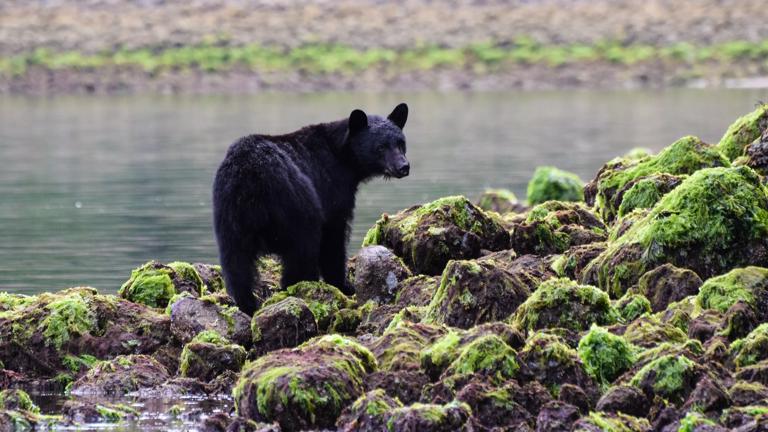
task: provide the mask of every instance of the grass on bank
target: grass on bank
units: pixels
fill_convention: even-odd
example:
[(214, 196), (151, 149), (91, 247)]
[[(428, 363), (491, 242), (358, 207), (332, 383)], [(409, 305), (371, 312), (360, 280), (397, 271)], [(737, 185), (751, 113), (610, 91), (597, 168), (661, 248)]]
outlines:
[(477, 72), (491, 72), (512, 64), (542, 64), (553, 67), (577, 63), (599, 61), (627, 65), (649, 60), (668, 60), (693, 64), (706, 62), (755, 61), (768, 61), (768, 40), (760, 42), (735, 41), (708, 46), (698, 46), (685, 42), (663, 47), (639, 44), (629, 45), (608, 41), (595, 44), (543, 45), (523, 36), (507, 46), (490, 42), (474, 44), (463, 48), (443, 48), (435, 46), (424, 46), (400, 51), (380, 48), (362, 50), (338, 44), (312, 44), (289, 49), (257, 45), (231, 46), (221, 43), (206, 43), (190, 46), (149, 49), (119, 50), (94, 54), (86, 54), (75, 51), (55, 52), (42, 48), (27, 53), (9, 57), (0, 57), (0, 75), (23, 76), (31, 66), (39, 66), (53, 70), (68, 69), (96, 69), (106, 67), (137, 67), (150, 74), (166, 70), (180, 70), (195, 69), (211, 73), (239, 67), (268, 72), (296, 70), (322, 74), (341, 73), (356, 73), (372, 68), (383, 68), (395, 71), (430, 70), (438, 68), (472, 68)]

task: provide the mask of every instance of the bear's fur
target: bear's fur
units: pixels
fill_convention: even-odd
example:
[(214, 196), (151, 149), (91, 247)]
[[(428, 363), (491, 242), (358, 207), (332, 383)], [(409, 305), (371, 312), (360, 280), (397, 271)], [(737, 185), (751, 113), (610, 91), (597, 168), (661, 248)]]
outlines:
[(283, 269), (281, 284), (284, 288), (303, 280), (318, 280), (320, 276), (327, 282), (350, 294), (355, 291), (346, 281), (346, 249), (357, 189), (360, 183), (377, 176), (401, 178), (409, 174), (409, 163), (405, 156), (405, 138), (402, 131), (408, 116), (407, 104), (399, 104), (387, 118), (368, 116), (361, 110), (354, 110), (347, 119), (305, 127), (293, 133), (278, 136), (250, 135), (240, 139), (230, 146), (215, 176), (213, 192), (214, 226), (227, 290), (242, 311), (250, 315), (257, 310), (267, 293), (253, 292), (259, 280), (254, 261), (266, 254), (276, 254), (281, 258)]

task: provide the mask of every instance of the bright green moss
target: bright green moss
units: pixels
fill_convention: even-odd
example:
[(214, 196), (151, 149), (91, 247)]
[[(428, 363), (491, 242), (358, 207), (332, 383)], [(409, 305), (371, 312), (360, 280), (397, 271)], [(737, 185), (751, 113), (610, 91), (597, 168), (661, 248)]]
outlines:
[(11, 311), (18, 308), (22, 308), (30, 304), (34, 303), (37, 297), (17, 294), (13, 294), (5, 292), (0, 292), (0, 317), (2, 317), (4, 312)]
[(734, 304), (739, 301), (743, 301), (751, 305), (755, 305), (755, 295), (758, 290), (762, 291), (768, 289), (768, 269), (760, 267), (748, 266), (750, 267), (734, 269), (725, 274), (708, 279), (701, 287), (697, 298), (698, 304), (705, 309), (713, 309), (724, 313)]
[(171, 277), (173, 270), (169, 268), (162, 266), (155, 262), (151, 261), (132, 271), (130, 279), (123, 284), (119, 290), (118, 295), (133, 302), (144, 304), (151, 307), (160, 308), (165, 308), (172, 297), (177, 293)]
[(367, 371), (372, 371), (377, 369), (377, 362), (375, 357), (370, 350), (359, 343), (355, 339), (336, 334), (330, 334), (328, 335), (320, 336), (303, 343), (299, 348), (322, 347), (332, 347), (354, 356), (363, 368)]
[(600, 383), (607, 386), (633, 365), (637, 348), (628, 343), (623, 337), (615, 335), (600, 327), (592, 326), (591, 330), (579, 340), (578, 353), (588, 373)]
[(684, 418), (680, 420), (680, 426), (676, 432), (696, 432), (698, 426), (716, 426), (715, 422), (705, 417), (701, 414), (693, 411), (689, 411)]
[(365, 235), (361, 246), (364, 247), (382, 244), (383, 236), (383, 226), (386, 222), (387, 219), (385, 215), (375, 223), (375, 225), (368, 230)]
[(713, 168), (699, 170), (685, 180), (676, 188), (664, 196), (653, 209), (627, 229), (620, 237), (609, 243), (609, 247), (588, 265), (584, 273), (597, 278), (600, 287), (618, 296), (637, 281), (642, 274), (663, 262), (668, 262), (687, 268), (689, 256), (696, 256), (699, 261), (706, 259), (707, 268), (694, 268), (699, 274), (716, 274), (738, 265), (749, 258), (742, 255), (744, 245), (768, 235), (768, 201), (760, 179), (754, 171), (747, 167), (733, 168)]
[(448, 367), (445, 373), (449, 375), (479, 373), (490, 377), (497, 382), (502, 382), (514, 377), (519, 367), (516, 360), (516, 352), (499, 337), (491, 334), (477, 338), (462, 348), (458, 356)]
[[(655, 174), (665, 173), (674, 175), (691, 174), (703, 168), (723, 166), (729, 166), (729, 162), (714, 147), (704, 143), (697, 137), (685, 136), (664, 149), (657, 155), (637, 160), (619, 162), (621, 169), (610, 169), (604, 170), (597, 180), (597, 197), (596, 204), (604, 220), (612, 220), (617, 214), (621, 203), (613, 201), (615, 195), (626, 185), (633, 180)], [(648, 185), (644, 185), (629, 197), (639, 202), (653, 198), (646, 193)], [(631, 210), (631, 204), (627, 204), (625, 214)]]
[[(641, 179), (634, 183), (623, 195), (618, 210), (618, 217), (626, 216), (636, 209), (652, 208), (670, 189), (673, 189), (675, 184), (681, 181), (686, 176), (674, 177), (662, 174), (660, 175), (652, 175)], [(666, 184), (669, 182), (673, 184)]]
[(605, 325), (615, 323), (619, 316), (617, 312), (612, 306), (608, 294), (592, 286), (582, 285), (565, 278), (553, 279), (543, 282), (524, 303), (520, 305), (511, 318), (511, 323), (522, 329), (531, 330), (559, 327), (579, 331), (586, 330), (593, 323), (600, 325)]
[(456, 359), (461, 344), (462, 334), (456, 330), (451, 330), (435, 341), (433, 344), (421, 351), (420, 356), (421, 365), (425, 369), (430, 369), (435, 368), (438, 370), (443, 370)]
[(231, 344), (228, 340), (215, 331), (213, 330), (205, 330), (198, 333), (190, 342), (191, 343), (195, 342), (198, 343), (211, 343), (211, 344), (224, 346)]
[(92, 367), (99, 360), (95, 357), (91, 355), (85, 354), (78, 356), (66, 354), (62, 360), (62, 365), (64, 365), (67, 369), (76, 374), (82, 370), (86, 370)]
[(48, 345), (52, 345), (59, 349), (74, 336), (84, 335), (93, 330), (97, 325), (96, 318), (86, 299), (76, 292), (72, 292), (49, 303), (45, 307), (47, 315), (40, 324), (40, 327)]
[(0, 391), (0, 409), (18, 411), (27, 411), (36, 414), (40, 414), (40, 408), (36, 405), (34, 403), (25, 391), (18, 389), (8, 389)]
[(615, 302), (615, 307), (624, 323), (627, 323), (633, 321), (641, 316), (645, 314), (650, 314), (652, 311), (650, 302), (643, 294), (631, 294), (627, 293), (620, 299)]
[(630, 323), (627, 327), (624, 333), (624, 338), (633, 344), (648, 348), (666, 342), (677, 343), (682, 344), (688, 341), (687, 334), (671, 324), (662, 322), (655, 318), (647, 316), (644, 316)]
[(477, 202), (478, 207), (485, 211), (493, 211), (501, 213), (506, 213), (512, 211), (519, 203), (518, 199), (514, 193), (506, 189), (486, 189)]
[(334, 316), (340, 309), (349, 308), (354, 306), (353, 302), (349, 299), (337, 288), (323, 282), (317, 281), (303, 281), (287, 288), (286, 291), (281, 291), (274, 294), (263, 303), (262, 307), (270, 306), (279, 302), (285, 299), (289, 296), (297, 297), (305, 301), (310, 310), (314, 315), (320, 329), (324, 330), (329, 327)]
[(229, 356), (234, 359), (235, 363), (241, 366), (244, 362), (246, 357), (246, 351), (242, 346), (232, 343), (213, 330), (204, 330), (196, 335), (192, 340), (183, 347), (179, 360), (179, 372), (182, 377), (186, 377), (190, 376), (190, 368), (197, 364), (205, 363), (207, 360), (198, 355), (197, 350), (200, 346), (213, 345), (227, 351)]
[(755, 364), (762, 360), (768, 358), (768, 323), (763, 323), (756, 328), (744, 338), (734, 341), (729, 348), (729, 354), (733, 359), (734, 363), (739, 367), (743, 367)]
[(744, 154), (744, 148), (757, 139), (768, 126), (768, 104), (762, 104), (752, 112), (746, 115), (741, 117), (731, 124), (718, 144), (719, 149), (728, 159), (733, 160)]
[(168, 267), (172, 268), (177, 275), (177, 277), (185, 281), (193, 283), (197, 288), (196, 295), (203, 295), (207, 288), (199, 274), (192, 264), (184, 262), (177, 262), (179, 261), (167, 264)]
[(653, 151), (647, 148), (636, 147), (629, 150), (622, 158), (628, 160), (639, 160), (653, 155)]
[(112, 423), (117, 423), (123, 420), (127, 415), (138, 416), (138, 412), (130, 407), (125, 405), (119, 404), (104, 405), (98, 404), (94, 407), (101, 418), (101, 422)]
[(472, 411), (467, 404), (455, 400), (445, 405), (434, 404), (416, 403), (407, 406), (396, 408), (391, 411), (387, 425), (388, 432), (397, 432), (396, 425), (399, 418), (407, 416), (407, 417), (421, 419), (416, 423), (426, 428), (423, 430), (445, 430), (450, 413), (454, 412), (458, 409), (468, 414)]
[(527, 198), (530, 206), (552, 200), (561, 201), (584, 201), (584, 196), (583, 192), (584, 182), (576, 175), (551, 166), (543, 166), (536, 169), (527, 187)]
[(422, 321), (426, 315), (427, 311), (427, 306), (407, 306), (395, 314), (385, 330), (389, 329), (393, 329), (399, 326), (403, 321), (418, 322)]
[(684, 386), (689, 376), (695, 372), (696, 364), (685, 356), (665, 355), (652, 361), (639, 370), (635, 376), (630, 380), (632, 385), (638, 386), (644, 381), (649, 379), (652, 380), (653, 392), (667, 399), (679, 399), (680, 393), (684, 390)]
[[(647, 419), (634, 417), (620, 412), (614, 413), (594, 412), (590, 412), (589, 416), (583, 418), (580, 422), (592, 425), (605, 432), (642, 432), (650, 430), (651, 426)], [(580, 432), (583, 430), (593, 430), (591, 429), (582, 429), (575, 427), (573, 432)]]

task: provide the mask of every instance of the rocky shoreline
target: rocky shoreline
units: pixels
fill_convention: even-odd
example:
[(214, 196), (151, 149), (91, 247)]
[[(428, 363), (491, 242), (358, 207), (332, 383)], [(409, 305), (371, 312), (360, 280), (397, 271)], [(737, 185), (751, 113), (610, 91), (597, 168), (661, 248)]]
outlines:
[[(105, 295), (85, 286), (31, 296), (0, 293), (0, 431), (90, 423), (131, 423), (140, 414), (130, 407), (108, 401), (122, 395), (137, 398), (198, 396), (231, 400), (233, 411), (200, 416), (198, 428), (205, 431), (292, 431), (297, 430), (396, 431), (691, 431), (763, 431), (768, 424), (768, 196), (765, 182), (768, 141), (768, 104), (737, 120), (714, 146), (692, 136), (683, 137), (653, 156), (641, 150), (610, 160), (586, 186), (576, 176), (549, 166), (536, 170), (525, 203), (506, 190), (488, 190), (475, 204), (462, 196), (447, 197), (382, 217), (366, 235), (363, 249), (349, 261), (349, 278), (357, 293), (351, 298), (323, 282), (303, 282), (280, 290), (280, 263), (268, 257), (260, 260), (262, 307), (252, 318), (239, 311), (226, 294), (219, 267), (211, 265), (149, 262), (135, 269), (116, 295)], [(45, 391), (67, 398), (60, 411), (42, 413), (27, 395)]]

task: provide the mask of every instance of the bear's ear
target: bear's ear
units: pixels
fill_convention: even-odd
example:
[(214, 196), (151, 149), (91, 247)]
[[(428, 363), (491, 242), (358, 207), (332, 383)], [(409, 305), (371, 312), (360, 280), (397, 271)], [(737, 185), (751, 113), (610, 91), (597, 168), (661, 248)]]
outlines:
[(348, 129), (350, 134), (353, 134), (362, 130), (368, 127), (368, 119), (366, 114), (362, 110), (356, 109), (351, 112), (349, 118)]
[(391, 121), (401, 129), (405, 126), (407, 120), (408, 114), (408, 107), (406, 103), (401, 103), (396, 106), (392, 112), (387, 118)]

